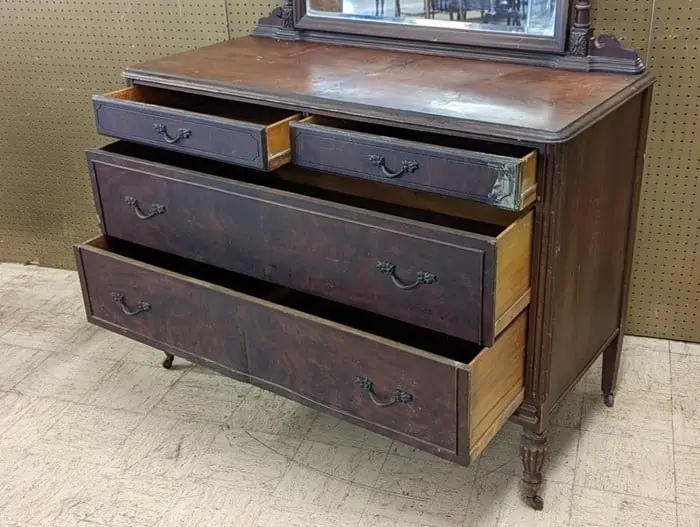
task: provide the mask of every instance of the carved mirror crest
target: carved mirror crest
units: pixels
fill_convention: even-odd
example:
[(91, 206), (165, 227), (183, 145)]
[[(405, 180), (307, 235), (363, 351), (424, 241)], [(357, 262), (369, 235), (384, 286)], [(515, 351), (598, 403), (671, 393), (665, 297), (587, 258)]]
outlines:
[(254, 34), (282, 39), (305, 40), (402, 50), (420, 51), (437, 54), (524, 63), (558, 68), (591, 71), (607, 71), (636, 74), (644, 71), (644, 65), (635, 51), (624, 47), (611, 35), (593, 36), (590, 20), (591, 0), (285, 0), (284, 5), (259, 22)]

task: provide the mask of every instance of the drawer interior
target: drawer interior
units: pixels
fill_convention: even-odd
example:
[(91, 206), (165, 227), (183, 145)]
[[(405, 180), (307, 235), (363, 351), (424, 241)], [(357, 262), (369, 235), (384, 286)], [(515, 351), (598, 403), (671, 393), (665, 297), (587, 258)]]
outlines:
[(517, 145), (483, 141), (412, 130), (404, 128), (400, 128), (322, 116), (314, 115), (302, 119), (300, 123), (309, 124), (353, 132), (363, 133), (374, 136), (380, 136), (456, 149), (465, 150), (520, 159), (532, 154), (533, 148)]
[(495, 238), (507, 231), (510, 225), (491, 223), (469, 218), (452, 216), (435, 211), (411, 207), (397, 203), (388, 203), (363, 196), (350, 194), (291, 180), (275, 173), (265, 173), (234, 166), (216, 161), (196, 158), (186, 155), (126, 142), (116, 142), (102, 148), (103, 151), (137, 158), (147, 161), (175, 166), (182, 169), (205, 173), (214, 176), (282, 191), (298, 194), (331, 202), (398, 217), (432, 224)]
[(322, 318), (336, 323), (426, 351), (445, 358), (465, 363), (472, 361), (483, 348), (476, 344), (430, 330), (421, 328), (389, 318), (307, 294), (295, 291), (260, 280), (242, 275), (114, 238), (103, 236), (90, 241), (89, 245), (123, 257), (136, 260), (175, 273), (203, 281), (250, 296), (270, 301), (276, 304)]
[(105, 94), (103, 98), (169, 108), (221, 118), (268, 126), (273, 125), (290, 117), (298, 115), (294, 112), (270, 107), (244, 103), (187, 93), (145, 86), (136, 85)]

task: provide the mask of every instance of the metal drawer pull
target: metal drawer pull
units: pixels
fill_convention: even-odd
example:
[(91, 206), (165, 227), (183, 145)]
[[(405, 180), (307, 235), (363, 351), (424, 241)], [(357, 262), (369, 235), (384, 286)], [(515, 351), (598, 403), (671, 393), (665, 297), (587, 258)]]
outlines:
[(417, 287), (420, 285), (425, 285), (435, 283), (437, 280), (437, 276), (432, 273), (424, 271), (418, 271), (416, 274), (416, 279), (413, 283), (407, 284), (401, 281), (395, 274), (396, 267), (393, 263), (385, 261), (377, 261), (376, 266), (382, 273), (390, 275), (392, 281), (397, 288), (404, 290), (409, 290)]
[(379, 401), (373, 391), (373, 381), (365, 377), (356, 376), (354, 379), (355, 384), (357, 384), (367, 393), (374, 404), (379, 407), (387, 407), (399, 403), (405, 404), (412, 402), (413, 398), (412, 394), (406, 391), (397, 388), (393, 392), (392, 398), (386, 402)]
[(130, 196), (126, 196), (121, 199), (124, 203), (133, 209), (137, 217), (142, 220), (146, 220), (155, 216), (166, 212), (166, 207), (162, 205), (156, 204), (151, 205), (149, 213), (145, 213), (139, 208), (138, 201), (136, 198)]
[(418, 162), (406, 160), (402, 161), (402, 165), (401, 169), (395, 172), (390, 172), (385, 165), (386, 161), (384, 156), (371, 154), (373, 155), (369, 155), (369, 160), (372, 165), (380, 168), (384, 176), (388, 178), (395, 178), (399, 177), (405, 173), (411, 173), (416, 171), (420, 168)]
[(172, 144), (176, 143), (182, 139), (188, 139), (192, 134), (191, 130), (184, 128), (179, 128), (177, 132), (177, 136), (173, 137), (168, 134), (167, 128), (165, 125), (157, 123), (153, 125), (154, 129), (158, 134), (162, 135), (164, 139), (168, 144)]
[(125, 301), (124, 296), (120, 293), (116, 292), (112, 292), (110, 295), (114, 301), (120, 305), (124, 314), (128, 316), (134, 316), (151, 310), (151, 306), (149, 303), (142, 301), (138, 301), (136, 309), (130, 310)]

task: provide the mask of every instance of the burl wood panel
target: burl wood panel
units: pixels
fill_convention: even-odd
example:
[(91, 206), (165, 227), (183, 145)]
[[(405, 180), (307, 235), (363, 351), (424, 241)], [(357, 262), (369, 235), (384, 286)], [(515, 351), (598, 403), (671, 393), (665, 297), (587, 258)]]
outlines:
[(641, 93), (571, 142), (552, 149), (552, 155), (559, 156), (559, 170), (567, 177), (554, 179), (552, 191), (552, 205), (558, 212), (551, 234), (550, 259), (543, 269), (551, 269), (544, 284), (545, 304), (542, 346), (544, 351), (551, 350), (551, 366), (543, 374), (548, 374), (549, 384), (547, 404), (550, 408), (582, 373), (620, 327), (624, 310), (623, 295), (628, 260), (628, 230), (635, 220), (633, 210), (636, 189), (635, 180), (641, 173), (639, 141), (644, 113), (642, 105), (648, 102)]
[(292, 112), (256, 107), (248, 107), (231, 103), (227, 107), (216, 100), (143, 87), (131, 87), (101, 96), (93, 97), (95, 120), (98, 133), (112, 137), (125, 139), (166, 149), (266, 170), (272, 170), (289, 161), (291, 157), (289, 133), (289, 123), (301, 116)]
[[(308, 168), (383, 182), (389, 184), (427, 192), (463, 198), (510, 210), (521, 210), (528, 204), (523, 194), (534, 197), (534, 190), (537, 152), (524, 153), (520, 158), (404, 139), (391, 136), (366, 133), (344, 126), (342, 122), (313, 116), (291, 124), (293, 159), (294, 164)], [(386, 129), (385, 134), (391, 133), (391, 129)], [(381, 158), (382, 164), (378, 164), (377, 158)]]
[[(487, 345), (494, 342), (496, 318), (503, 313), (493, 310), (497, 288), (516, 292), (518, 297), (527, 289), (529, 277), (502, 273), (502, 283), (497, 282), (495, 262), (499, 239), (401, 218), (244, 183), (101, 151), (89, 151), (88, 158), (104, 232), (112, 236), (324, 297)], [(379, 261), (395, 264), (395, 278), (406, 283), (413, 283), (420, 272), (432, 273), (437, 280), (408, 290), (399, 290), (390, 276), (376, 267)], [(147, 214), (154, 205), (162, 206), (166, 212), (142, 220), (125, 200), (134, 197), (142, 213)], [(527, 252), (512, 254), (512, 248), (506, 243), (505, 259), (529, 258)], [(522, 236), (529, 240), (530, 232), (521, 232)], [(232, 177), (237, 169), (229, 168)]]
[[(208, 366), (217, 365), (224, 369), (243, 373), (247, 370), (244, 335), (240, 327), (230, 322), (242, 317), (241, 309), (245, 308), (224, 290), (180, 276), (111, 252), (106, 238), (98, 238), (75, 247), (75, 252), (89, 320), (137, 340), (146, 342), (179, 355), (194, 355), (202, 358)], [(123, 295), (124, 309), (135, 311), (139, 301), (148, 302), (150, 310), (129, 316), (123, 312), (123, 308), (112, 296), (113, 292)]]
[(227, 97), (333, 115), (343, 115), (376, 122), (391, 123), (400, 120), (405, 126), (534, 141), (562, 141), (594, 122), (604, 113), (617, 106), (632, 92), (641, 89), (652, 81), (649, 75), (620, 75), (563, 71), (530, 66), (432, 56), (302, 42), (280, 42), (270, 39), (249, 36), (167, 57), (128, 68), (124, 74), (140, 83), (177, 86), (201, 93), (212, 93)]

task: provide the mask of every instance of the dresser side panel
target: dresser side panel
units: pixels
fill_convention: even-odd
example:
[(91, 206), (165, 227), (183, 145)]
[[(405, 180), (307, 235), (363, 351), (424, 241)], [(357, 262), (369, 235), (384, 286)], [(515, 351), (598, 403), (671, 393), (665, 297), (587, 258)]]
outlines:
[(541, 346), (540, 381), (543, 375), (549, 375), (545, 406), (549, 410), (576, 382), (620, 326), (623, 310), (623, 293), (626, 276), (629, 228), (637, 196), (635, 185), (641, 166), (637, 163), (639, 139), (642, 127), (645, 94), (640, 94), (563, 147), (557, 169), (549, 176), (556, 178), (552, 184), (558, 187), (556, 203), (551, 204), (555, 213), (546, 265), (545, 303), (550, 305), (543, 313)]

